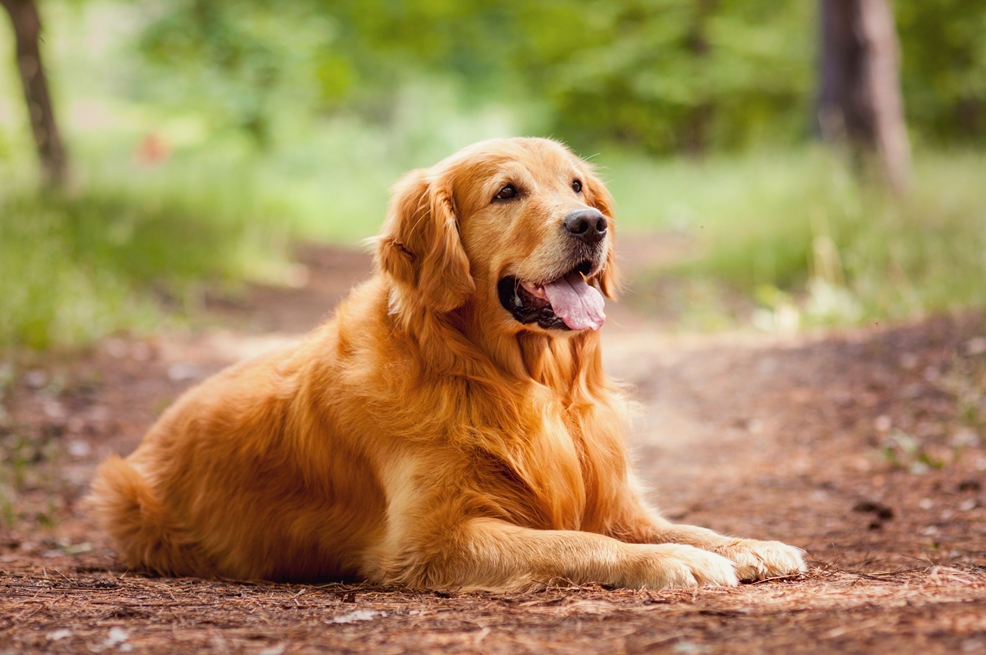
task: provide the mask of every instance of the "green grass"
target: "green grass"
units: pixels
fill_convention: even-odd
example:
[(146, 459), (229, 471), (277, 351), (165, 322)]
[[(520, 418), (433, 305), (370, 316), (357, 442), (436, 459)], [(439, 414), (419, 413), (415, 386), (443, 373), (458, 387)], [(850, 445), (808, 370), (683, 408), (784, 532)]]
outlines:
[(893, 198), (871, 184), (861, 183), (844, 162), (827, 150), (807, 148), (799, 151), (659, 162), (616, 157), (604, 173), (620, 205), (623, 229), (663, 229), (688, 236), (696, 254), (652, 271), (652, 276), (678, 276), (705, 285), (711, 280), (758, 300), (767, 310), (798, 310), (801, 321), (811, 324), (848, 324), (872, 319), (910, 317), (986, 304), (986, 205), (983, 201), (986, 156), (973, 152), (917, 152), (912, 187), (904, 198)]
[(42, 191), (28, 183), (0, 188), (0, 346), (24, 346), (39, 349), (55, 346), (76, 347), (123, 328), (143, 332), (153, 330), (163, 321), (194, 311), (203, 282), (235, 284), (245, 279), (276, 279), (282, 270), (287, 244), (286, 222), (276, 205), (260, 202), (247, 184), (235, 184), (228, 178), (190, 180), (175, 176), (120, 181), (88, 180), (77, 189), (59, 193)]
[[(422, 98), (409, 91), (405, 119), (394, 125), (397, 135), (351, 117), (309, 122), (264, 151), (233, 133), (211, 133), (196, 114), (164, 116), (151, 107), (102, 105), (100, 110), (122, 119), (104, 128), (68, 129), (73, 182), (64, 193), (41, 191), (24, 163), (34, 164), (22, 137), (7, 157), (0, 153), (0, 348), (19, 345), (39, 349), (55, 346), (79, 347), (116, 330), (150, 331), (169, 320), (194, 314), (204, 284), (239, 284), (246, 280), (287, 281), (290, 244), (301, 239), (353, 245), (377, 232), (386, 214), (389, 187), (408, 169), (428, 165), (472, 141), (509, 131), (496, 108), (458, 116), (450, 105), (439, 116), (421, 111)], [(143, 137), (153, 133), (172, 146), (168, 157), (152, 165), (138, 163), (135, 152)]]
[[(430, 152), (394, 157), (369, 134), (324, 133), (320, 146), (336, 141), (337, 149), (286, 149), (264, 157), (236, 151), (180, 152), (161, 167), (141, 168), (125, 153), (103, 151), (100, 156), (77, 154), (76, 188), (61, 194), (42, 193), (23, 178), (0, 188), (0, 346), (80, 346), (120, 329), (148, 332), (196, 310), (203, 283), (236, 285), (247, 279), (274, 281), (284, 279), (290, 242), (300, 238), (352, 243), (377, 231), (387, 203), (386, 190), (409, 160), (441, 156)], [(981, 180), (986, 179), (986, 158), (979, 154), (922, 152), (916, 157), (913, 190), (897, 200), (859, 182), (839, 160), (823, 150), (807, 150), (694, 160), (653, 161), (610, 152), (595, 158), (617, 200), (622, 234), (643, 230), (674, 232), (689, 247), (679, 260), (654, 267), (650, 277), (678, 280), (675, 295), (698, 320), (688, 325), (722, 326), (716, 303), (730, 304), (717, 289), (750, 298), (763, 309), (758, 320), (819, 324), (852, 324), (873, 319), (910, 317), (986, 304), (986, 206), (981, 200)], [(749, 320), (749, 313), (733, 317), (732, 324)]]

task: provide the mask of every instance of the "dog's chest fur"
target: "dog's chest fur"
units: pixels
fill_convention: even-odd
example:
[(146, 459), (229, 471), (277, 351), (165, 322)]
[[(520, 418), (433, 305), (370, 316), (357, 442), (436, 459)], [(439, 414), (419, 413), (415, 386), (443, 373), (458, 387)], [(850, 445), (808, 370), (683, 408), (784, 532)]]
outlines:
[[(607, 393), (594, 397), (586, 397), (583, 390), (570, 390), (562, 395), (557, 389), (533, 382), (516, 390), (511, 406), (521, 408), (521, 413), (514, 418), (520, 425), (502, 425), (503, 416), (491, 400), (481, 393), (470, 400), (474, 403), (487, 404), (486, 411), (473, 413), (499, 417), (483, 425), (475, 432), (481, 439), (475, 451), (475, 471), (485, 471), (485, 476), (495, 475), (498, 479), (490, 479), (488, 487), (501, 497), (500, 509), (511, 522), (539, 529), (561, 529), (607, 532), (612, 517), (602, 514), (602, 508), (609, 506), (608, 498), (622, 491), (616, 488), (627, 482), (628, 465), (622, 429), (625, 421), (619, 410), (619, 396)], [(490, 467), (489, 459), (499, 462), (498, 466)]]

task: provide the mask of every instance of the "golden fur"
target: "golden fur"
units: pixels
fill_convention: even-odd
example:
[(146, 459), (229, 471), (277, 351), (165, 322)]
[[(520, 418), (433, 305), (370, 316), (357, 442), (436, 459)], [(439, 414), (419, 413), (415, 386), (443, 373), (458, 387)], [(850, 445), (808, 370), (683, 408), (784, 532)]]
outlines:
[[(724, 537), (703, 528), (671, 524), (643, 502), (624, 445), (627, 400), (603, 373), (598, 331), (546, 329), (517, 321), (498, 300), (497, 284), (505, 275), (546, 282), (573, 266), (560, 223), (571, 211), (596, 207), (611, 227), (585, 280), (611, 298), (618, 287), (612, 244), (612, 200), (589, 166), (558, 143), (543, 139), (510, 139), (478, 143), (425, 170), (413, 171), (396, 185), (389, 214), (377, 243), (375, 277), (353, 291), (330, 319), (296, 347), (233, 366), (185, 393), (152, 427), (137, 450), (125, 459), (111, 457), (100, 467), (89, 502), (96, 520), (117, 543), (127, 562), (162, 574), (295, 581), (359, 579), (418, 588), (521, 589), (560, 580), (628, 587), (663, 588), (735, 582), (804, 570), (802, 551), (784, 544)], [(492, 200), (508, 183), (520, 191), (516, 199)]]

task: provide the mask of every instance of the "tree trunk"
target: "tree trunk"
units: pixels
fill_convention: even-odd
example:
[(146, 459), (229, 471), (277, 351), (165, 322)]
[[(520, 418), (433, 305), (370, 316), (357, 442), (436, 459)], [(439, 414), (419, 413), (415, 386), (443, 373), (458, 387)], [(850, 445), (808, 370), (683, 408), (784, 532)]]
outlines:
[(868, 159), (875, 154), (883, 180), (891, 190), (899, 194), (907, 190), (910, 174), (910, 148), (905, 124), (899, 77), (900, 54), (896, 30), (888, 0), (820, 0), (822, 50), (818, 107), (818, 126), (822, 137), (827, 140), (847, 139), (856, 154)]
[[(705, 154), (708, 149), (711, 129), (716, 110), (714, 101), (707, 97), (692, 106), (679, 131), (679, 145), (689, 154), (697, 156)], [(709, 18), (716, 9), (720, 0), (697, 0), (693, 6), (692, 23), (685, 42), (688, 50), (695, 59), (700, 61), (708, 58), (711, 48), (708, 36), (708, 28)]]
[(0, 0), (0, 4), (9, 13), (14, 30), (16, 47), (16, 57), (44, 180), (48, 185), (61, 186), (67, 177), (67, 160), (55, 119), (40, 54), (39, 43), (41, 28), (40, 18), (34, 0)]

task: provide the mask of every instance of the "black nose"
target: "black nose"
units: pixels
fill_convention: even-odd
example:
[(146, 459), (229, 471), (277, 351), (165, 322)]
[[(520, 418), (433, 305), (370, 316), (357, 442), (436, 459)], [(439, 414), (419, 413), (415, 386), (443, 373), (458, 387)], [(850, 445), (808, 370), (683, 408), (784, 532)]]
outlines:
[(590, 244), (598, 243), (606, 236), (607, 228), (607, 220), (601, 212), (593, 208), (586, 208), (573, 211), (564, 218), (564, 228), (574, 236)]

